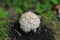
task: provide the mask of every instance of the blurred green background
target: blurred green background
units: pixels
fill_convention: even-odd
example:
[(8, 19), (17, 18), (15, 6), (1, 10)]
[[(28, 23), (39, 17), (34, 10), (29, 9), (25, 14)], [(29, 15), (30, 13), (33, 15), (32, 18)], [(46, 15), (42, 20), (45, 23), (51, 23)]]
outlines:
[[(47, 25), (47, 27), (52, 28), (53, 28), (54, 32), (58, 34), (60, 34), (60, 30), (59, 32), (60, 28), (59, 30), (60, 26), (60, 21), (57, 20), (56, 16), (56, 12), (54, 8), (55, 8), (55, 6), (60, 4), (60, 0), (0, 0), (0, 40), (8, 40), (8, 34), (7, 36), (9, 27), (5, 25), (7, 25), (10, 21), (11, 23), (11, 20), (16, 20), (18, 15), (20, 15), (25, 12), (30, 10), (35, 12), (39, 15), (42, 16), (43, 22), (43, 23)], [(12, 15), (12, 16), (11, 17), (11, 15)], [(58, 40), (59, 40), (59, 39), (58, 38)]]

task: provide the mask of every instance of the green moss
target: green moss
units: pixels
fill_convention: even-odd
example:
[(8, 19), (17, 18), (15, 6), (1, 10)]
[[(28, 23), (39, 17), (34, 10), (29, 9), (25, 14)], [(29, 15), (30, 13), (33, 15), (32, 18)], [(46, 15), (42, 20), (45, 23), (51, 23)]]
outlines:
[(43, 20), (45, 24), (47, 24), (52, 21), (56, 20), (56, 15), (54, 11), (50, 11), (41, 15)]

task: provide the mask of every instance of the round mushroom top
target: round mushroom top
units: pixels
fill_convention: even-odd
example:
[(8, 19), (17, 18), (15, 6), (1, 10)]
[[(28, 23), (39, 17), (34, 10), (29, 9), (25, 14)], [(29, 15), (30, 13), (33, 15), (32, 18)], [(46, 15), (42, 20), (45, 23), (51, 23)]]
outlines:
[(34, 30), (36, 33), (36, 28), (39, 27), (40, 22), (40, 18), (38, 17), (39, 16), (34, 13), (30, 11), (28, 12), (27, 12), (21, 15), (20, 20), (19, 22), (23, 31), (28, 32), (32, 30)]
[(55, 8), (57, 11), (60, 7), (60, 5), (57, 5)]

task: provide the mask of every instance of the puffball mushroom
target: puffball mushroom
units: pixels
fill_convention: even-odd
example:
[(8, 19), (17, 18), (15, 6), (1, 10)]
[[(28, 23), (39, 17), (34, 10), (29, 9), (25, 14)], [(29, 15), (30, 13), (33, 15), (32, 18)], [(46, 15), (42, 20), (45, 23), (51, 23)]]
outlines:
[(57, 5), (55, 8), (57, 12), (57, 17), (59, 21), (60, 19), (60, 5)]
[(19, 23), (21, 24), (21, 28), (24, 32), (28, 32), (32, 30), (35, 32), (36, 32), (36, 28), (38, 28), (40, 23), (40, 19), (39, 16), (34, 13), (30, 11), (27, 12), (21, 15)]
[(18, 21), (13, 22), (11, 25), (12, 25), (9, 31), (9, 38), (10, 36), (11, 40), (14, 40), (16, 37), (16, 40), (55, 40), (54, 35), (52, 34), (54, 34), (53, 30), (45, 26), (47, 25), (43, 24), (43, 21), (41, 21), (41, 17), (30, 11), (29, 11), (25, 13), (21, 15), (21, 16)]

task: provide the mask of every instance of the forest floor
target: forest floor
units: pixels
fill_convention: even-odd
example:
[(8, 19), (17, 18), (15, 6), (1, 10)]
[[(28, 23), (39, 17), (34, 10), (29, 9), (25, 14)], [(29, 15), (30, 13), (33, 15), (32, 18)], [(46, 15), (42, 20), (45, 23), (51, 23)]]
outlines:
[[(55, 34), (56, 35), (54, 35), (56, 40), (60, 40), (60, 21), (57, 20), (57, 17), (56, 19), (56, 21), (54, 17), (57, 15), (51, 13), (49, 14), (48, 12), (47, 14), (43, 14), (42, 17), (43, 18), (45, 19), (43, 20), (45, 24), (46, 24), (48, 28), (52, 28)], [(10, 20), (0, 20), (0, 40), (7, 40), (8, 36), (8, 32), (7, 32), (9, 27), (5, 25), (8, 24), (9, 24)], [(52, 16), (53, 21), (50, 19)], [(47, 16), (48, 16), (48, 17), (47, 18)]]

